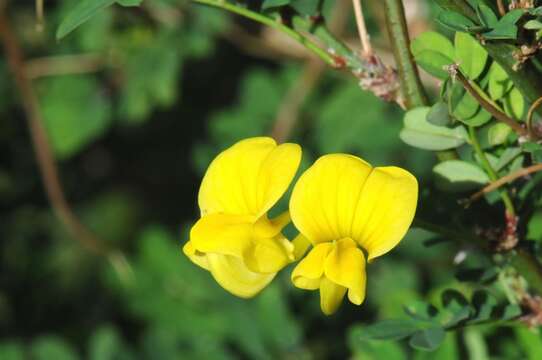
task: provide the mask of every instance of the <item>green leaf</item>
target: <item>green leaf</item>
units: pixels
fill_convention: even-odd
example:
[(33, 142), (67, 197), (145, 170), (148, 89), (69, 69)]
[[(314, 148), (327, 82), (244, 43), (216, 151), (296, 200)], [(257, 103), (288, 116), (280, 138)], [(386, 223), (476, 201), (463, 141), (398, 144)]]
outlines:
[(537, 30), (542, 29), (542, 22), (538, 20), (530, 20), (526, 22), (523, 27), (526, 29), (531, 30)]
[(413, 334), (419, 330), (421, 325), (411, 320), (393, 319), (388, 320), (384, 320), (365, 327), (363, 332), (359, 334), (358, 340), (366, 340), (370, 339), (381, 340), (399, 340), (407, 337)]
[(518, 30), (516, 24), (518, 20), (522, 17), (525, 12), (521, 9), (517, 9), (508, 12), (501, 18), (492, 31), (483, 34), (484, 38), (492, 40), (505, 39), (515, 39), (517, 36), (517, 32)]
[(452, 289), (448, 289), (443, 292), (441, 296), (442, 302), (444, 308), (441, 313), (445, 316), (442, 317), (442, 322), (445, 327), (450, 327), (454, 326), (460, 322), (470, 317), (472, 310), (466, 298), (459, 291)]
[(509, 126), (503, 123), (495, 123), (489, 127), (488, 132), (488, 141), (490, 146), (497, 146), (505, 143), (509, 135), (511, 134), (512, 130)]
[(520, 155), (521, 155), (522, 151), (519, 147), (508, 147), (500, 156), (498, 161), (495, 165), (495, 171), (498, 172), (505, 168), (508, 164)]
[(444, 67), (453, 63), (454, 49), (451, 41), (444, 36), (435, 32), (429, 31), (423, 33), (414, 40), (411, 45), (411, 50), (417, 64), (430, 74), (441, 79), (445, 79), (449, 76)]
[(460, 14), (453, 11), (441, 11), (437, 17), (437, 21), (444, 26), (454, 31), (467, 31), (476, 25), (468, 18)]
[(289, 4), (292, 1), (290, 0), (264, 0), (261, 6), (263, 10), (266, 10), (271, 8), (284, 6)]
[(448, 105), (441, 100), (433, 105), (427, 115), (427, 121), (434, 125), (441, 126), (445, 126), (449, 124), (451, 120), (448, 110)]
[(488, 83), (489, 94), (492, 100), (499, 100), (513, 87), (513, 83), (506, 72), (497, 62), (493, 62), (490, 68), (489, 73), (489, 85)]
[(429, 351), (433, 351), (437, 349), (444, 340), (446, 334), (443, 328), (438, 326), (434, 326), (426, 329), (421, 330), (417, 332), (410, 338), (409, 345), (414, 348), (420, 350)]
[(438, 164), (433, 168), (433, 172), (438, 175), (440, 181), (439, 186), (440, 186), (447, 190), (456, 191), (463, 191), (473, 189), (488, 183), (489, 179), (485, 172), (481, 170), (478, 166), (468, 162), (459, 160), (448, 160)]
[(303, 15), (307, 15), (309, 16), (317, 14), (317, 13), (319, 9), (319, 2), (321, 1), (309, 0), (290, 0), (290, 5), (298, 12)]
[(523, 96), (519, 90), (515, 87), (504, 97), (503, 101), (504, 105), (504, 109), (507, 115), (517, 120), (521, 120), (525, 111), (525, 101)]
[(476, 290), (472, 297), (472, 303), (475, 310), (474, 316), (468, 322), (480, 322), (485, 321), (490, 319), (497, 305), (497, 301), (493, 295), (486, 291), (482, 290)]
[(364, 360), (378, 360), (384, 358), (388, 360), (406, 360), (407, 357), (404, 351), (398, 342), (393, 341), (365, 340), (361, 341), (359, 340), (365, 330), (365, 327), (360, 325), (355, 325), (348, 330), (348, 343), (353, 355), (353, 359)]
[(536, 211), (531, 217), (528, 223), (527, 228), (527, 238), (538, 242), (542, 242), (542, 211)]
[(438, 311), (436, 307), (431, 304), (424, 301), (416, 301), (404, 306), (405, 313), (415, 320), (430, 321), (438, 315)]
[[(475, 116), (480, 109), (480, 105), (474, 98), (470, 93), (462, 91), (463, 95), (458, 101), (451, 101), (452, 114), (459, 120), (470, 125), (467, 120)], [(459, 83), (454, 84), (454, 88), (462, 88), (462, 85)], [(456, 97), (452, 95), (452, 99), (456, 100)]]
[(142, 2), (144, 0), (116, 0), (117, 3), (122, 6), (126, 7), (130, 7), (139, 6)]
[(462, 32), (457, 32), (455, 36), (455, 61), (459, 64), (460, 68), (466, 75), (469, 79), (474, 80), (478, 78), (483, 71), (487, 62), (488, 55), (486, 51), (479, 42), (470, 35)]
[(509, 304), (503, 308), (500, 317), (500, 319), (504, 321), (511, 320), (518, 317), (522, 314), (522, 310), (520, 306), (515, 304)]
[(77, 4), (61, 23), (57, 30), (56, 37), (58, 41), (67, 35), (89, 19), (101, 10), (114, 4), (117, 0), (80, 0)]
[(58, 158), (65, 159), (75, 154), (88, 144), (101, 136), (109, 128), (112, 117), (112, 109), (108, 98), (104, 96), (97, 82), (93, 77), (74, 75), (46, 79), (40, 85), (40, 97), (45, 126), (51, 141), (54, 152)]
[(411, 110), (406, 113), (404, 119), (404, 127), (400, 134), (400, 138), (409, 145), (423, 149), (437, 151), (455, 148), (465, 143), (467, 136), (465, 129), (461, 126), (454, 128), (450, 128), (433, 125), (427, 121), (427, 116), (430, 110), (430, 107), (420, 107)]
[(498, 22), (498, 19), (496, 15), (490, 7), (484, 4), (479, 4), (476, 9), (477, 15), (479, 19), (482, 24), (489, 28), (492, 28), (496, 26)]
[(460, 121), (470, 126), (477, 127), (484, 125), (489, 122), (492, 118), (492, 115), (487, 111), (484, 108), (480, 107), (478, 111), (473, 117), (466, 119)]

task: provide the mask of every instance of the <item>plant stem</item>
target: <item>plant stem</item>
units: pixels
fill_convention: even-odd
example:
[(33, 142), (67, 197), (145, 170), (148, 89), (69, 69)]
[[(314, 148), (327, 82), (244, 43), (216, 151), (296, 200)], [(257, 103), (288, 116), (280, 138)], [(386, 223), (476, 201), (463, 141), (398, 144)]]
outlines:
[(401, 0), (384, 0), (386, 25), (396, 61), (400, 81), (405, 104), (407, 109), (422, 106), (426, 106), (428, 102), (426, 94), (419, 76), (418, 70), (410, 50), (410, 40), (404, 12), (404, 8)]
[(484, 96), (471, 84), (470, 80), (466, 78), (457, 65), (452, 65), (450, 68), (450, 73), (458, 80), (459, 80), (467, 92), (487, 111), (494, 117), (499, 121), (507, 125), (513, 129), (518, 135), (523, 136), (528, 136), (528, 131), (524, 128), (515, 120), (509, 117), (495, 106)]
[(364, 56), (373, 56), (373, 50), (369, 38), (368, 32), (366, 26), (362, 7), (361, 0), (352, 0), (355, 16), (356, 22), (361, 43), (362, 49)]
[(336, 66), (336, 62), (333, 56), (309, 38), (282, 23), (281, 22), (269, 17), (240, 6), (223, 1), (217, 0), (192, 0), (193, 2), (205, 5), (222, 9), (242, 16), (271, 27), (278, 30), (295, 40), (329, 65)]
[(43, 123), (43, 119), (39, 102), (31, 82), (24, 69), (23, 54), (18, 40), (13, 31), (5, 10), (3, 1), (0, 0), (0, 37), (8, 65), (13, 75), (15, 86), (19, 93), (31, 138), (35, 156), (47, 197), (55, 213), (70, 234), (86, 250), (95, 255), (104, 256), (111, 264), (123, 282), (127, 283), (132, 280), (133, 274), (130, 266), (125, 257), (120, 251), (111, 249), (99, 238), (83, 224), (74, 212), (67, 200), (59, 178), (58, 171)]
[(542, 171), (542, 164), (537, 164), (529, 167), (520, 169), (497, 180), (485, 187), (481, 190), (474, 194), (470, 197), (470, 201), (474, 201), (483, 196), (483, 195), (496, 190), (505, 184), (510, 183), (520, 178), (536, 172)]
[[(410, 40), (403, 5), (401, 0), (384, 0), (386, 25), (393, 51), (399, 74), (399, 78), (406, 109), (428, 105), (428, 100), (424, 88), (420, 79), (419, 73), (410, 50)], [(442, 162), (448, 160), (457, 159), (457, 153), (454, 149), (447, 151), (440, 151), (436, 153), (438, 160)]]
[(538, 128), (534, 129), (533, 130), (532, 124), (535, 110), (541, 105), (542, 105), (542, 97), (540, 97), (531, 105), (528, 111), (526, 122), (527, 124), (527, 129), (530, 137), (535, 137), (535, 138), (540, 136)]
[[(478, 156), (482, 165), (491, 181), (494, 182), (498, 180), (498, 176), (489, 162), (478, 141), (475, 128), (469, 125), (469, 134), (472, 145), (475, 152)], [(515, 209), (507, 190), (503, 189), (500, 193), (504, 204), (507, 211), (511, 216), (515, 216)]]
[[(487, 41), (481, 44), (488, 52), (492, 59), (496, 61), (506, 72), (514, 84), (527, 99), (531, 103), (542, 96), (542, 75), (529, 60), (519, 66), (515, 56), (519, 49), (515, 46), (503, 41)], [(435, 0), (442, 8), (448, 11), (455, 11), (465, 16), (478, 23), (476, 13), (466, 0)]]

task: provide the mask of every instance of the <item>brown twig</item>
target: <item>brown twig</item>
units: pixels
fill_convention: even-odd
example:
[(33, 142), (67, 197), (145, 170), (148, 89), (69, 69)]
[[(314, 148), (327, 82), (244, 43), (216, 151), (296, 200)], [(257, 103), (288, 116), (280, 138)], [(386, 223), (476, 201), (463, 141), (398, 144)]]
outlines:
[(527, 130), (523, 127), (515, 120), (509, 117), (503, 112), (501, 111), (483, 97), (478, 92), (472, 85), (469, 79), (466, 78), (459, 68), (459, 65), (453, 64), (448, 67), (448, 70), (453, 78), (459, 80), (467, 92), (487, 111), (494, 117), (499, 121), (507, 125), (513, 129), (518, 135), (523, 136), (528, 136)]
[(36, 21), (36, 29), (39, 31), (43, 31), (44, 27), (44, 0), (35, 0)]
[(542, 164), (537, 164), (529, 167), (520, 169), (493, 182), (479, 191), (472, 195), (469, 199), (470, 203), (480, 198), (485, 194), (489, 193), (496, 190), (502, 186), (506, 184), (510, 183), (520, 178), (537, 172), (542, 171)]
[(15, 84), (19, 91), (23, 108), (31, 137), (37, 163), (41, 174), (41, 178), (48, 198), (53, 210), (71, 235), (80, 243), (83, 248), (96, 255), (103, 256), (108, 260), (124, 284), (128, 284), (132, 282), (134, 275), (131, 267), (123, 253), (117, 250), (110, 249), (83, 224), (75, 214), (66, 200), (59, 178), (57, 169), (43, 124), (39, 103), (29, 78), (25, 72), (22, 52), (16, 37), (12, 31), (7, 17), (5, 13), (5, 2), (0, 0), (0, 35), (5, 51), (5, 55), (14, 78)]
[(498, 11), (499, 11), (500, 16), (504, 16), (506, 13), (506, 9), (502, 0), (497, 0)]
[[(276, 120), (270, 135), (278, 142), (281, 143), (287, 141), (299, 117), (300, 110), (306, 98), (314, 87), (318, 82), (325, 70), (325, 65), (316, 59), (308, 59), (301, 75), (292, 86), (287, 93), (278, 111)], [(348, 0), (339, 0), (334, 9), (329, 24), (330, 30), (339, 35), (343, 32), (347, 19)]]
[(106, 255), (109, 251), (79, 220), (72, 210), (67, 202), (60, 183), (57, 170), (43, 124), (39, 104), (31, 83), (24, 70), (22, 52), (5, 13), (5, 9), (0, 4), (0, 34), (4, 47), (7, 60), (14, 77), (16, 87), (18, 88), (33, 144), (36, 158), (41, 174), (43, 183), (49, 200), (57, 215), (72, 235), (88, 250), (95, 254)]
[(542, 105), (542, 97), (540, 97), (533, 103), (529, 109), (526, 120), (527, 128), (530, 137), (534, 137), (537, 138), (542, 136), (542, 125), (539, 126), (534, 129), (533, 130), (532, 123), (533, 119), (535, 110), (541, 105)]
[(94, 72), (104, 66), (104, 57), (96, 54), (81, 54), (79, 55), (73, 55), (51, 56), (27, 60), (24, 65), (24, 71), (27, 77), (32, 80), (40, 77), (60, 75), (75, 74)]
[(374, 53), (371, 44), (365, 21), (362, 7), (361, 0), (352, 0), (355, 16), (358, 31), (361, 43), (362, 51), (363, 56), (368, 58), (373, 56)]

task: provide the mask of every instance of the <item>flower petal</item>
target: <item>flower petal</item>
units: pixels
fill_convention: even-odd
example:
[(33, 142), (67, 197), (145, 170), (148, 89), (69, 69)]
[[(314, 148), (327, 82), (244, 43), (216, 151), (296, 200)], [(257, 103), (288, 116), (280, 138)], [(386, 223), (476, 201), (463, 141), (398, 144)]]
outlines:
[(224, 151), (216, 157), (210, 165), (202, 181), (198, 201), (202, 215), (217, 213), (222, 213), (240, 215), (252, 215), (256, 220), (272, 207), (286, 191), (295, 174), (301, 158), (301, 150), (299, 146), (294, 144), (283, 144), (278, 146), (272, 138), (260, 137), (242, 140)]
[(320, 301), (321, 309), (324, 314), (329, 315), (333, 314), (339, 307), (345, 294), (347, 289), (345, 287), (336, 284), (325, 277), (323, 277), (320, 286)]
[(386, 253), (399, 243), (406, 233), (413, 220), (417, 206), (418, 186), (416, 178), (406, 170), (396, 167), (376, 167), (365, 183), (358, 206), (353, 224), (352, 238), (358, 242), (368, 253), (368, 261)]
[(207, 253), (210, 272), (215, 279), (224, 289), (237, 296), (247, 298), (254, 296), (269, 284), (277, 273), (266, 274), (262, 274), (251, 272), (243, 263), (241, 259), (231, 256)]
[(188, 241), (183, 247), (183, 252), (192, 262), (206, 270), (209, 270), (209, 266), (206, 254), (200, 252), (195, 249), (191, 241)]
[[(276, 230), (274, 237), (260, 237), (255, 230), (255, 226), (247, 220), (247, 216), (242, 216), (218, 214), (210, 214), (202, 217), (193, 227), (190, 234), (192, 246), (199, 252), (227, 255), (240, 258), (251, 271), (263, 273), (275, 273), (294, 260), (294, 247), (285, 237), (280, 234), (280, 230)], [(271, 225), (261, 225), (269, 228)]]
[(322, 243), (315, 246), (308, 254), (305, 258), (300, 261), (293, 271), (291, 277), (292, 281), (296, 287), (309, 290), (314, 290), (319, 288), (321, 279), (324, 272), (324, 263), (327, 256), (332, 249), (333, 245), (330, 243)]
[(362, 251), (357, 248), (357, 244), (350, 238), (345, 238), (338, 241), (333, 249), (326, 258), (325, 265), (325, 276), (331, 281), (348, 289), (348, 298), (354, 304), (359, 305), (364, 301), (365, 295), (366, 278), (365, 267), (365, 260)]
[(408, 229), (414, 217), (417, 201), (418, 185), (414, 176), (407, 171), (397, 167), (383, 167), (373, 168), (366, 162), (354, 156), (345, 154), (332, 154), (321, 157), (302, 175), (294, 187), (290, 203), (290, 214), (295, 225), (313, 244), (337, 240), (348, 237), (354, 240), (368, 251), (368, 261), (387, 252), (397, 245)]
[(321, 157), (301, 176), (294, 187), (290, 202), (290, 213), (293, 221), (298, 230), (308, 238), (313, 244), (341, 239), (350, 236), (352, 222), (363, 186), (372, 169), (368, 163), (356, 157), (345, 154), (329, 154)]
[(205, 215), (195, 223), (190, 232), (190, 241), (195, 249), (203, 253), (216, 253), (234, 256), (241, 258), (251, 245), (253, 229), (253, 226), (245, 216), (241, 216), (217, 214)]

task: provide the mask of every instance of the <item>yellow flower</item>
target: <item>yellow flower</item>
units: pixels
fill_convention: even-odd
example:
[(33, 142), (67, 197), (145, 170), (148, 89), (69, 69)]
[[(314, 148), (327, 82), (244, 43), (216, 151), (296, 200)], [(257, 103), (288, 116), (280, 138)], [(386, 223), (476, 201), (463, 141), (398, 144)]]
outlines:
[[(348, 291), (348, 299), (353, 303), (359, 305), (364, 301), (366, 280), (365, 267), (365, 256), (359, 246), (367, 253), (368, 261), (386, 253), (396, 246), (406, 233), (414, 217), (417, 202), (418, 186), (415, 177), (407, 171), (397, 167), (380, 167), (372, 168), (370, 164), (355, 156), (344, 154), (332, 154), (321, 157), (302, 175), (294, 187), (290, 203), (290, 211), (293, 223), (301, 233), (295, 244), (306, 242), (306, 246), (314, 245), (308, 255), (297, 265), (292, 274), (292, 280), (295, 286), (304, 289), (320, 291), (322, 312), (329, 315), (336, 311)], [(298, 255), (301, 250), (295, 249)]]
[(301, 148), (295, 144), (288, 144), (277, 145), (273, 139), (265, 137), (258, 137), (240, 141), (217, 156), (210, 165), (202, 181), (198, 200), (201, 213), (201, 217), (191, 229), (189, 242), (183, 247), (183, 252), (196, 264), (209, 271), (218, 283), (224, 288), (235, 295), (242, 297), (252, 297), (272, 281), (277, 272), (293, 260), (293, 246), (280, 232), (290, 221), (289, 212), (284, 213), (271, 221), (267, 216), (267, 212), (280, 198), (286, 191), (296, 172), (301, 158)]

